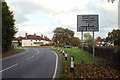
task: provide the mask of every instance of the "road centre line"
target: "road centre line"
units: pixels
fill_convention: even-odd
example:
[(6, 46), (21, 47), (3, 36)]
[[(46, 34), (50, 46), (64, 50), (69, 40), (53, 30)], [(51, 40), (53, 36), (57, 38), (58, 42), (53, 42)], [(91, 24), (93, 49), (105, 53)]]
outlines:
[[(20, 63), (17, 63), (5, 69), (1, 70), (0, 69), (0, 73), (5, 71), (18, 65)], [(20, 54), (16, 55), (6, 58), (4, 59), (6, 59), (20, 55), (25, 53), (27, 51), (23, 52)], [(25, 59), (28, 60), (29, 60), (33, 58), (34, 57), (36, 56), (32, 56), (32, 57)], [(36, 49), (38, 51), (36, 55), (40, 54), (38, 53), (40, 52)]]
[(5, 71), (9, 69), (18, 65), (18, 63), (15, 64), (5, 69), (1, 70), (0, 69), (0, 73)]
[[(26, 59), (27, 60), (29, 60), (33, 58), (34, 56), (35, 58), (35, 55), (31, 57)], [(40, 52), (36, 49), (38, 51), (36, 55), (40, 54), (38, 53)]]
[(36, 55), (40, 54), (39, 53), (39, 50), (35, 49), (38, 51)]
[(18, 54), (7, 57), (0, 60), (0, 61), (4, 60), (15, 57), (23, 54), (27, 52), (29, 50), (25, 50), (25, 51)]
[(52, 78), (52, 80), (54, 80), (56, 76), (58, 64), (58, 56), (55, 52), (51, 51), (55, 54), (56, 58), (56, 63), (55, 67), (54, 74)]
[(25, 59), (28, 60), (29, 60), (33, 58), (34, 57), (36, 56), (32, 56), (32, 57)]

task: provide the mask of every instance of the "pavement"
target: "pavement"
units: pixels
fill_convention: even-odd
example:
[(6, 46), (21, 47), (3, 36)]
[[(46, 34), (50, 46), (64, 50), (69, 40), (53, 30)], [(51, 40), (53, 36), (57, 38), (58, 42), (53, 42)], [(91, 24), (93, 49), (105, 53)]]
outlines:
[[(26, 51), (17, 55), (10, 57), (7, 58), (2, 60), (2, 70), (0, 70), (0, 75), (2, 72), (2, 78), (51, 78), (55, 77), (53, 78), (60, 77), (55, 75), (57, 75), (57, 71), (59, 71), (58, 67), (59, 69), (60, 67), (59, 58), (57, 54), (51, 51), (50, 52), (50, 48), (24, 48)], [(58, 66), (59, 64), (59, 68)]]

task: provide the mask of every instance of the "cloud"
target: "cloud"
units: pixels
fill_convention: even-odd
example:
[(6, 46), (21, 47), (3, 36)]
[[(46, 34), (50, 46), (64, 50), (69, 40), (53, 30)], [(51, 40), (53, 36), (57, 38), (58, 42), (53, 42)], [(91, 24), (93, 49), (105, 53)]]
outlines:
[[(116, 1), (112, 4), (113, 3), (109, 3), (105, 0), (104, 1), (100, 0), (64, 0), (49, 0), (51, 1), (45, 0), (36, 0), (38, 1), (32, 0), (7, 0), (8, 4), (9, 2), (10, 7), (14, 12), (16, 20), (16, 26), (20, 28), (18, 29), (21, 31), (27, 31), (32, 33), (37, 32), (40, 34), (44, 33), (44, 34), (52, 36), (52, 30), (59, 26), (67, 28), (69, 28), (75, 31), (75, 34), (77, 34), (77, 15), (84, 14), (98, 14), (100, 22), (99, 21), (100, 27), (100, 31), (96, 34), (98, 34), (104, 37), (104, 35), (108, 33), (109, 31), (118, 26), (118, 10), (117, 1)], [(35, 18), (31, 17), (31, 13), (33, 17), (35, 14)], [(38, 17), (36, 17), (37, 16), (38, 14)], [(34, 26), (34, 30), (33, 28)], [(39, 16), (40, 15), (42, 16)]]
[(33, 0), (32, 1), (33, 3), (40, 8), (49, 13), (49, 12), (56, 13), (62, 13), (71, 11), (75, 9), (75, 8), (79, 8), (79, 10), (83, 10), (86, 8), (85, 4), (86, 6), (86, 1), (82, 1), (76, 0), (75, 1), (71, 0), (67, 0), (63, 1), (59, 0), (50, 0), (52, 1), (44, 0), (38, 0), (37, 2)]
[(26, 21), (27, 22), (23, 22), (19, 24), (16, 24), (16, 27), (20, 28), (21, 26), (21, 28), (25, 27), (29, 28), (27, 27), (31, 27), (35, 26), (35, 23)]

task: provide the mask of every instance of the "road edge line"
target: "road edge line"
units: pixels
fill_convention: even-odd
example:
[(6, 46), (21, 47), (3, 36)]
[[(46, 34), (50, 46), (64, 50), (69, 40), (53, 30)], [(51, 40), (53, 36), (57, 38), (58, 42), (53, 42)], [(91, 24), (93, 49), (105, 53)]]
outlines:
[(54, 74), (52, 78), (52, 80), (54, 80), (56, 76), (58, 65), (58, 57), (57, 52), (56, 54), (53, 50), (52, 52), (55, 54), (56, 58), (56, 63), (55, 67)]

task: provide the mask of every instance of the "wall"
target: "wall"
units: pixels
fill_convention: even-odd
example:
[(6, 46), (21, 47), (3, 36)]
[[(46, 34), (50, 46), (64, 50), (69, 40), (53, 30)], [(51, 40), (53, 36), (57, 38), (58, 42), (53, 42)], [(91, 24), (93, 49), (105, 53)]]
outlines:
[(40, 40), (41, 41), (37, 40), (38, 41), (34, 40), (31, 41), (31, 39), (26, 39), (28, 40), (24, 39), (22, 41), (22, 47), (27, 46), (40, 46), (40, 44), (34, 44), (34, 42), (43, 42), (43, 44), (50, 44), (50, 41)]

